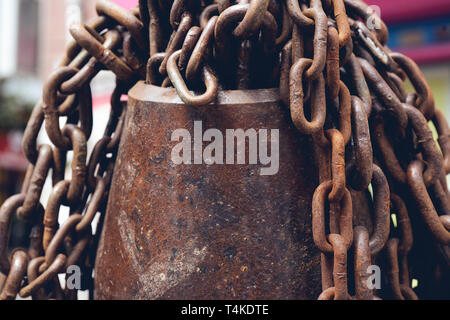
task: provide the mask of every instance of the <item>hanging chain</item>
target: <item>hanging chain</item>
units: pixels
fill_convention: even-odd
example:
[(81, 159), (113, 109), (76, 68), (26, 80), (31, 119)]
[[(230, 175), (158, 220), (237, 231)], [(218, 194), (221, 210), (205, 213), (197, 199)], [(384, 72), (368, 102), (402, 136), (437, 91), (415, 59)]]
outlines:
[[(421, 287), (431, 286), (448, 273), (450, 257), (450, 207), (446, 178), (450, 170), (450, 131), (442, 112), (435, 108), (431, 90), (417, 65), (411, 59), (388, 50), (388, 28), (368, 5), (358, 0), (254, 0), (250, 1), (210, 0), (140, 0), (138, 8), (128, 11), (106, 0), (98, 0), (96, 8), (99, 16), (89, 23), (72, 25), (70, 31), (74, 39), (68, 46), (65, 56), (44, 87), (42, 100), (36, 104), (24, 134), (23, 149), (29, 163), (21, 193), (6, 200), (0, 209), (0, 299), (14, 299), (17, 295), (39, 299), (75, 299), (77, 292), (61, 286), (57, 276), (74, 264), (82, 267), (83, 289), (93, 291), (93, 268), (127, 104), (120, 99), (139, 80), (162, 87), (174, 87), (187, 105), (199, 106), (214, 102), (220, 89), (246, 89), (279, 87), (281, 99), (290, 111), (293, 124), (301, 134), (311, 136), (320, 181), (312, 200), (313, 239), (321, 254), (322, 292), (318, 299), (418, 299), (411, 285), (412, 277), (418, 278)], [(87, 144), (93, 127), (91, 81), (102, 70), (112, 71), (118, 80), (111, 98), (111, 113), (103, 136), (95, 145), (88, 160)], [(14, 215), (26, 224), (29, 231), (28, 247), (9, 248), (9, 236)], [(376, 264), (382, 267), (389, 288), (371, 287), (369, 269)], [(43, 185), (49, 175), (53, 188), (45, 208), (41, 203)], [(425, 271), (418, 262), (425, 253), (433, 258), (434, 271)], [(52, 144), (37, 145), (37, 137), (43, 126)], [(363, 198), (370, 202), (369, 212), (359, 212), (354, 203)], [(70, 208), (69, 218), (60, 226), (58, 222), (62, 205)], [(64, 173), (68, 152), (73, 152), (70, 175)], [(437, 144), (428, 125), (430, 120), (436, 128), (439, 136)], [(415, 92), (407, 93), (403, 82), (411, 80)], [(92, 227), (96, 215), (100, 217), (95, 233)], [(64, 127), (60, 126), (60, 118), (66, 119)]]

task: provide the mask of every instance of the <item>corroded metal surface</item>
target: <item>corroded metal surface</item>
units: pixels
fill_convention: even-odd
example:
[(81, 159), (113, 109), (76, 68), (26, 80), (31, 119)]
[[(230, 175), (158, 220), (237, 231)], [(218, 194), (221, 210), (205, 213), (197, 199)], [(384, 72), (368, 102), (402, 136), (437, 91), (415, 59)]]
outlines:
[[(232, 91), (220, 92), (216, 104), (198, 108), (184, 105), (173, 89), (165, 89), (140, 83), (130, 91), (128, 111), (118, 156), (105, 220), (96, 263), (96, 283), (95, 298), (100, 299), (314, 299), (320, 294), (320, 256), (312, 241), (311, 220), (311, 201), (317, 177), (311, 150), (310, 140), (296, 131), (284, 106), (278, 102), (277, 90)], [(225, 129), (280, 129), (280, 172), (275, 175), (262, 177), (259, 173), (260, 165), (174, 165), (171, 160), (171, 150), (178, 142), (170, 142), (173, 130), (184, 128), (193, 133), (193, 125), (196, 120), (203, 121), (203, 131), (213, 127), (225, 133)]]

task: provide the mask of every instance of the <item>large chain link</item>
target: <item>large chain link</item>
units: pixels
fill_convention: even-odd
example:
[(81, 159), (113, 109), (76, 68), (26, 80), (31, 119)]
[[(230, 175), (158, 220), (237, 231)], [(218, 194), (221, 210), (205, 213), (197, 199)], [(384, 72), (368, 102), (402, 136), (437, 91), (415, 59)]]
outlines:
[[(121, 98), (138, 80), (164, 87), (173, 86), (186, 104), (198, 106), (214, 102), (220, 89), (243, 89), (279, 87), (281, 99), (290, 110), (293, 123), (301, 134), (311, 136), (319, 174), (319, 184), (312, 200), (313, 240), (321, 252), (322, 290), (319, 299), (377, 299), (381, 298), (418, 299), (411, 286), (411, 277), (419, 278), (421, 288), (430, 286), (448, 273), (450, 257), (450, 207), (446, 178), (450, 170), (449, 127), (441, 111), (435, 108), (431, 90), (417, 65), (410, 59), (387, 48), (388, 28), (368, 5), (358, 0), (239, 0), (176, 0), (170, 1), (140, 0), (138, 8), (128, 11), (106, 0), (98, 0), (96, 9), (99, 16), (90, 23), (73, 25), (70, 29), (73, 38), (60, 65), (44, 86), (43, 97), (34, 109), (24, 135), (23, 149), (30, 163), (21, 192), (5, 201), (0, 211), (0, 299), (14, 299), (17, 295), (39, 299), (76, 299), (76, 290), (62, 289), (56, 276), (72, 265), (81, 266), (83, 274), (83, 289), (93, 290), (92, 272), (126, 108)], [(90, 81), (102, 70), (110, 70), (117, 76), (117, 85), (111, 97), (111, 114), (103, 138), (97, 141), (88, 160), (87, 145), (93, 126)], [(8, 239), (14, 214), (26, 223), (30, 231), (28, 248), (10, 248)], [(379, 291), (369, 287), (369, 267), (376, 263), (382, 266), (389, 286)], [(50, 172), (53, 188), (45, 209), (41, 203), (43, 185)], [(426, 251), (433, 259), (433, 272), (425, 271), (418, 262)], [(36, 145), (41, 126), (45, 129), (53, 145)], [(64, 224), (58, 225), (61, 205), (70, 207), (70, 216)], [(369, 212), (359, 212), (355, 204), (362, 198), (370, 202)], [(68, 152), (74, 152), (70, 176), (64, 172)], [(427, 121), (433, 121), (439, 135), (437, 144)], [(408, 94), (404, 86), (405, 79), (411, 80), (415, 91)], [(99, 212), (100, 221), (94, 234), (91, 224)], [(66, 118), (66, 124), (60, 128), (60, 118)]]

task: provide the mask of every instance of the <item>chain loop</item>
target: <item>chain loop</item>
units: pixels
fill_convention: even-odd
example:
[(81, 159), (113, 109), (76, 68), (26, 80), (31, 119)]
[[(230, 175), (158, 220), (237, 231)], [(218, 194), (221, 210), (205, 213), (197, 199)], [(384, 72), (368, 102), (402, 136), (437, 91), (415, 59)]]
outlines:
[(207, 65), (202, 68), (202, 73), (203, 79), (205, 83), (206, 88), (206, 92), (200, 96), (195, 96), (190, 93), (182, 77), (178, 68), (178, 61), (181, 54), (181, 50), (176, 52), (169, 58), (167, 67), (168, 71), (168, 74), (180, 97), (186, 104), (194, 106), (204, 106), (212, 102), (216, 99), (218, 92), (218, 86), (217, 79), (214, 75), (211, 70)]

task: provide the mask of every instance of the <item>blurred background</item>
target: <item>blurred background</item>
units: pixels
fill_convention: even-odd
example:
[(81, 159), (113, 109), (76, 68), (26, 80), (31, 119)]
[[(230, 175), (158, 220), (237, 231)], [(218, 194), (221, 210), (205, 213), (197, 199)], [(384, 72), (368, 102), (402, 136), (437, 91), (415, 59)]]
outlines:
[[(76, 22), (87, 21), (96, 16), (95, 6), (96, 0), (0, 0), (0, 204), (9, 196), (18, 192), (27, 163), (21, 149), (21, 141), (24, 129), (32, 109), (41, 96), (43, 83), (58, 64), (64, 53), (66, 44), (71, 38), (68, 30), (70, 25)], [(115, 85), (115, 77), (110, 72), (101, 72), (94, 80), (91, 86), (94, 98), (94, 123), (98, 132), (93, 132), (95, 141), (105, 128), (101, 124), (106, 123), (109, 115), (109, 95)], [(137, 5), (138, 0), (112, 0), (130, 10)], [(44, 194), (49, 193), (52, 187), (44, 188)], [(45, 139), (44, 134), (40, 139)]]
[[(0, 0), (0, 203), (18, 191), (27, 163), (21, 151), (22, 133), (34, 103), (40, 98), (42, 84), (57, 64), (63, 54), (65, 45), (70, 38), (67, 27), (74, 22), (85, 21), (96, 15), (95, 10), (95, 0)], [(390, 46), (393, 50), (402, 52), (419, 62), (433, 90), (437, 106), (450, 116), (450, 53), (450, 0), (369, 0), (365, 2), (379, 7), (379, 13), (390, 29)], [(96, 77), (92, 85), (94, 97), (94, 120), (97, 130), (102, 130), (103, 126), (96, 124), (107, 119), (109, 110), (108, 103), (108, 94), (114, 86), (114, 77), (109, 73), (105, 72)], [(137, 0), (112, 0), (129, 9), (137, 6)]]

